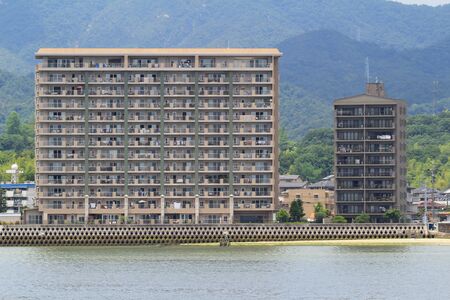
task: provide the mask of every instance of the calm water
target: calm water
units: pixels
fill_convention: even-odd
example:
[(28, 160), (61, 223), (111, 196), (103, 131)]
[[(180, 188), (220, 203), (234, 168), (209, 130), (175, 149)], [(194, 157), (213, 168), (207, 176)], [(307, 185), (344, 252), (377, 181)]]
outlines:
[(146, 247), (120, 247), (0, 248), (0, 299), (98, 299), (102, 298), (117, 299), (449, 299), (450, 269), (450, 246), (383, 247), (235, 246), (227, 248), (196, 246), (150, 246)]

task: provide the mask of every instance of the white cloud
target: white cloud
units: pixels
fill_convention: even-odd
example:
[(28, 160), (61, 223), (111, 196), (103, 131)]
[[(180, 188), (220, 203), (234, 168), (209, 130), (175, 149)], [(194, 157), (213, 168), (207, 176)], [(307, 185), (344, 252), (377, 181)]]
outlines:
[(443, 5), (446, 4), (450, 4), (450, 0), (395, 0), (393, 1), (400, 2), (406, 4), (423, 4), (433, 6)]

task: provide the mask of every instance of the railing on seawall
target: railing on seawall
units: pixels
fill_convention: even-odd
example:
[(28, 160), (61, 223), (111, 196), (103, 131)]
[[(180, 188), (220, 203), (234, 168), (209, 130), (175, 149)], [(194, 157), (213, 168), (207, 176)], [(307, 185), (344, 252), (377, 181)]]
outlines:
[(401, 238), (426, 238), (430, 235), (423, 224), (398, 224), (394, 223), (378, 224), (288, 224), (230, 224), (226, 225), (218, 224), (182, 225), (12, 225), (0, 226), (0, 246), (67, 245), (125, 245), (158, 244), (212, 243), (219, 243), (225, 234), (230, 242), (294, 241), (303, 240), (321, 240)]

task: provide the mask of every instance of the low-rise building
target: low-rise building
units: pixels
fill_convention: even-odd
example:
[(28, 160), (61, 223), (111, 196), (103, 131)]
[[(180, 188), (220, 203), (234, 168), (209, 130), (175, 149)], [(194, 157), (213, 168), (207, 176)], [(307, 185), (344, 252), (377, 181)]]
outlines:
[(279, 178), (279, 187), (280, 193), (281, 193), (288, 190), (304, 188), (307, 184), (308, 183), (302, 180), (301, 179), (299, 175), (280, 175)]
[(323, 189), (315, 189), (305, 188), (303, 189), (296, 189), (288, 190), (282, 193), (280, 198), (280, 202), (281, 208), (288, 210), (292, 202), (298, 199), (302, 200), (305, 217), (308, 221), (315, 221), (315, 212), (314, 208), (319, 202), (333, 215), (335, 210), (334, 191), (327, 190)]
[(328, 175), (321, 180), (317, 182), (313, 183), (307, 185), (307, 188), (312, 189), (323, 189), (331, 191), (334, 191), (335, 187), (335, 182), (334, 175)]
[(16, 164), (13, 164), (11, 169), (6, 172), (12, 175), (11, 182), (4, 182), (0, 183), (1, 204), (0, 205), (0, 222), (9, 223), (14, 223), (21, 222), (22, 218), (22, 213), (24, 209), (34, 207), (36, 194), (35, 186), (35, 182), (30, 182), (18, 183), (19, 175), (21, 172)]

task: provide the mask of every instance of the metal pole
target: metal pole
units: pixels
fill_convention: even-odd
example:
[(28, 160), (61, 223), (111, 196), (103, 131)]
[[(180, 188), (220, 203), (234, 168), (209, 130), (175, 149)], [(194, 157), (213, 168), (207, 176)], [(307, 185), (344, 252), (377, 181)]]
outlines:
[(431, 176), (432, 176), (431, 180), (432, 186), (432, 222), (435, 222), (435, 210), (434, 206), (435, 196), (434, 190), (435, 186), (435, 173), (433, 168), (431, 171)]
[(426, 231), (428, 234), (428, 221), (427, 217), (428, 209), (427, 210), (428, 201), (427, 188), (425, 184), (424, 189), (425, 189), (424, 200), (424, 212), (423, 223), (424, 223), (426, 227)]

